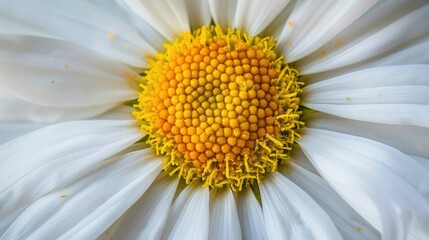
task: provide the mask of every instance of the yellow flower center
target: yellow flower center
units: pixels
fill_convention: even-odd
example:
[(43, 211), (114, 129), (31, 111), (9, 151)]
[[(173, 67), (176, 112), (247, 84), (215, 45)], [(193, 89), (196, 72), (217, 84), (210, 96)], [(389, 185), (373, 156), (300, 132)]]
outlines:
[(250, 36), (239, 30), (228, 29), (225, 33), (219, 26), (203, 26), (192, 33), (185, 33), (173, 43), (165, 45), (166, 51), (150, 58), (149, 67), (142, 78), (141, 91), (133, 114), (141, 125), (141, 131), (147, 134), (146, 140), (156, 151), (160, 155), (165, 155), (165, 170), (172, 175), (176, 174), (188, 183), (198, 180), (202, 182), (204, 187), (219, 187), (228, 186), (235, 190), (241, 190), (244, 185), (260, 182), (264, 174), (275, 171), (279, 164), (288, 160), (292, 145), (298, 135), (296, 131), (303, 123), (299, 121), (300, 116), (298, 95), (301, 90), (297, 71), (283, 63), (283, 56), (277, 56), (274, 50), (276, 41), (271, 37), (262, 38)]

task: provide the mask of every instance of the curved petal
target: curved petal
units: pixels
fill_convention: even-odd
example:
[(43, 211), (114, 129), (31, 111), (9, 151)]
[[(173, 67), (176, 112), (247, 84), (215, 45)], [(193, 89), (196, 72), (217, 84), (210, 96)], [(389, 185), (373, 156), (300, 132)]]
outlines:
[(223, 28), (221, 29), (226, 29), (232, 26), (234, 22), (234, 17), (237, 11), (237, 1), (239, 0), (208, 0), (211, 14), (216, 24), (218, 24)]
[(101, 114), (113, 108), (117, 104), (111, 104), (77, 107), (53, 107), (40, 105), (31, 103), (16, 97), (0, 93), (0, 121), (9, 122), (34, 122), (45, 123), (84, 119), (93, 117)]
[(242, 239), (241, 235), (241, 231), (237, 231), (240, 229), (240, 224), (237, 211), (237, 207), (235, 201), (234, 196), (230, 188), (224, 189), (215, 189), (210, 192), (210, 210), (209, 214), (210, 216), (209, 239), (214, 240), (220, 239), (229, 240), (238, 240)]
[(131, 207), (111, 226), (98, 238), (99, 240), (106, 239), (130, 239), (153, 240), (160, 239), (163, 230), (167, 219), (178, 183), (178, 179), (170, 177), (165, 174), (160, 174), (156, 180), (151, 184), (149, 188), (139, 200)]
[(0, 34), (0, 46), (8, 46), (0, 48), (0, 88), (6, 93), (36, 104), (54, 107), (90, 107), (96, 105), (118, 104), (136, 98), (136, 93), (138, 74), (125, 66), (109, 60), (100, 54), (85, 48), (59, 40), (33, 36), (11, 35)]
[(80, 178), (81, 176), (90, 171), (94, 165), (124, 149), (142, 137), (133, 121), (102, 121), (90, 120), (64, 123), (49, 126), (22, 136), (0, 146), (0, 187), (0, 228), (0, 233), (26, 208), (42, 196)]
[(314, 238), (327, 239), (343, 239), (330, 218), (324, 210), (309, 196), (301, 189), (289, 180), (280, 174), (276, 172), (265, 179), (260, 186), (262, 201), (262, 206), (264, 214), (267, 231), (268, 239), (310, 239)]
[(429, 158), (429, 128), (425, 128), (412, 126), (398, 125), (379, 124), (346, 119), (318, 112), (305, 115), (303, 119), (308, 127), (328, 130), (367, 138), (389, 145), (407, 154), (416, 155), (427, 158)]
[(128, 209), (146, 190), (162, 169), (162, 161), (148, 150), (143, 150), (124, 155), (116, 159), (110, 159), (108, 163), (100, 164), (95, 171), (72, 182), (63, 181), (63, 186), (48, 193), (34, 201), (16, 218), (3, 235), (1, 239), (22, 239), (26, 238), (37, 239), (46, 239), (50, 238), (61, 239), (93, 239), (99, 235)]
[[(429, 225), (429, 204), (418, 191), (426, 188), (428, 184), (418, 181), (426, 177), (420, 174), (422, 170), (416, 169), (417, 163), (386, 146), (377, 145), (372, 141), (366, 144), (368, 140), (325, 130), (309, 129), (303, 129), (303, 138), (296, 141), (329, 184), (358, 212), (363, 216), (367, 216), (368, 209), (375, 208), (381, 219), (383, 239), (406, 239), (410, 233), (428, 237), (429, 231), (423, 227)], [(414, 177), (414, 170), (418, 175)], [(413, 166), (405, 166), (410, 163)], [(401, 169), (402, 165), (407, 168)]]
[(182, 191), (174, 202), (163, 234), (162, 239), (172, 239), (176, 240), (195, 239), (208, 239), (209, 227), (209, 189), (201, 187), (200, 183), (196, 182), (188, 186)]
[(355, 0), (349, 1), (321, 1), (316, 3), (309, 1), (298, 1), (287, 22), (280, 37), (278, 46), (283, 52), (287, 61), (292, 62), (300, 59), (312, 53), (330, 40), (336, 35), (351, 24), (360, 17), (378, 1), (376, 0), (367, 1)]
[[(62, 39), (68, 41), (90, 48), (108, 57), (136, 67), (143, 68), (146, 64), (146, 55), (155, 53), (154, 49), (140, 37), (136, 29), (117, 18), (100, 9), (92, 4), (84, 0), (70, 1), (59, 1), (41, 0), (37, 1), (25, 0), (18, 0), (11, 2), (0, 2), (0, 32), (26, 34), (34, 34)], [(19, 23), (25, 27), (16, 26), (11, 28), (8, 24), (11, 21)], [(37, 29), (36, 34), (34, 29)]]
[(132, 11), (139, 16), (146, 22), (148, 23), (160, 33), (169, 40), (172, 41), (177, 37), (180, 36), (180, 32), (185, 31), (190, 31), (190, 25), (186, 6), (184, 0), (161, 0), (157, 1), (143, 0), (122, 0), (129, 8)]
[(238, 193), (237, 205), (240, 222), (243, 239), (254, 240), (268, 240), (267, 236), (262, 209), (259, 203), (250, 189), (247, 188), (242, 191)]
[(343, 238), (348, 240), (354, 239), (358, 240), (363, 239), (371, 239), (373, 240), (381, 238), (380, 233), (363, 218), (352, 208), (320, 177), (291, 162), (290, 171), (282, 173), (312, 197), (327, 213), (331, 218), (341, 234)]
[(265, 29), (276, 17), (286, 6), (291, 0), (273, 0), (269, 1), (251, 0), (238, 0), (237, 2), (236, 11), (232, 27), (241, 29), (245, 29), (248, 34), (253, 36), (257, 35)]
[(429, 13), (429, 5), (418, 8), (403, 16), (401, 16), (395, 21), (387, 25), (373, 31), (366, 31), (360, 36), (355, 36), (355, 39), (343, 39), (339, 36), (336, 44), (331, 44), (331, 46), (324, 48), (319, 52), (314, 54), (307, 59), (299, 62), (298, 67), (300, 70), (301, 74), (309, 74), (326, 71), (342, 67), (361, 62), (396, 49), (402, 45), (428, 35), (429, 31), (426, 25), (426, 17)]
[(428, 65), (407, 65), (403, 66), (389, 66), (366, 69), (316, 83), (303, 88), (303, 105), (313, 109), (339, 116), (351, 119), (381, 123), (391, 124), (410, 125), (429, 127), (429, 98), (427, 94), (429, 90), (429, 69)]

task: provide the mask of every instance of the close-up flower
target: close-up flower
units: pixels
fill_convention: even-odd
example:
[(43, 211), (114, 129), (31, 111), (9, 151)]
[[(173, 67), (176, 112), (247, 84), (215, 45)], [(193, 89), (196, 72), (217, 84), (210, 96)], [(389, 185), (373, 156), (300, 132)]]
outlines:
[(19, 239), (239, 239), (400, 240), (405, 239), (420, 240), (429, 239), (429, 4), (427, 0), (157, 0), (0, 0), (0, 240)]

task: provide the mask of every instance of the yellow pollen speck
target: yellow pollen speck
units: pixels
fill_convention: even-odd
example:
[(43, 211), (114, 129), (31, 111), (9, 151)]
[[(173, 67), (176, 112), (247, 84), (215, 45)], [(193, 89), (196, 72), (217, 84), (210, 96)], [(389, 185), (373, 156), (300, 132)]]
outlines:
[(361, 227), (360, 226), (356, 226), (355, 228), (355, 232), (356, 231), (360, 232), (361, 231)]
[(109, 34), (108, 33), (108, 38), (111, 40), (115, 39), (116, 35), (115, 37), (115, 34), (111, 34), (113, 33)]
[(321, 50), (320, 51), (321, 56), (322, 55), (326, 55), (327, 51), (323, 49)]
[(340, 39), (336, 39), (335, 41), (335, 45), (338, 46), (340, 46), (342, 43)]
[(68, 196), (68, 194), (64, 194), (60, 195), (60, 198), (67, 198)]
[(64, 64), (64, 67), (67, 68), (70, 66), (68, 64)]
[(289, 159), (289, 152), (298, 135), (296, 131), (304, 124), (299, 120), (301, 112), (299, 108), (301, 87), (302, 83), (298, 81), (299, 72), (283, 63), (283, 56), (277, 56), (275, 52), (275, 40), (271, 37), (262, 38), (250, 36), (240, 30), (229, 29), (225, 32), (218, 26), (203, 26), (192, 33), (182, 33), (182, 38), (176, 39), (173, 43), (165, 45), (166, 51), (149, 58), (149, 68), (142, 79), (138, 102), (133, 113), (141, 126), (141, 131), (148, 135), (146, 142), (153, 147), (157, 154), (164, 155), (164, 170), (171, 175), (176, 174), (188, 184), (196, 180), (202, 181), (204, 187), (218, 188), (228, 186), (235, 190), (241, 190), (243, 185), (260, 182), (264, 174), (275, 171), (279, 163)]
[(288, 21), (288, 25), (289, 27), (293, 27), (294, 23), (293, 21)]

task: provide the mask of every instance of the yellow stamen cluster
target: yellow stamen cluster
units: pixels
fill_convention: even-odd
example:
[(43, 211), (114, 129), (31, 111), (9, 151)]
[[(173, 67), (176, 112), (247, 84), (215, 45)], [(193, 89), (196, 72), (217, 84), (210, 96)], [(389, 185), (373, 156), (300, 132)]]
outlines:
[(142, 88), (134, 114), (141, 125), (141, 130), (148, 135), (147, 142), (154, 147), (157, 153), (166, 155), (164, 170), (172, 175), (176, 173), (188, 183), (198, 179), (204, 181), (204, 186), (215, 187), (229, 186), (235, 190), (240, 190), (245, 183), (259, 182), (264, 173), (275, 171), (279, 162), (286, 159), (297, 135), (296, 130), (303, 124), (299, 120), (300, 115), (298, 94), (301, 90), (297, 71), (282, 64), (282, 57), (277, 57), (274, 51), (275, 43), (272, 38), (252, 37), (238, 30), (229, 29), (225, 34), (219, 26), (204, 26), (192, 33), (185, 33), (173, 43), (165, 46), (167, 51), (150, 59), (149, 68), (142, 79)]

